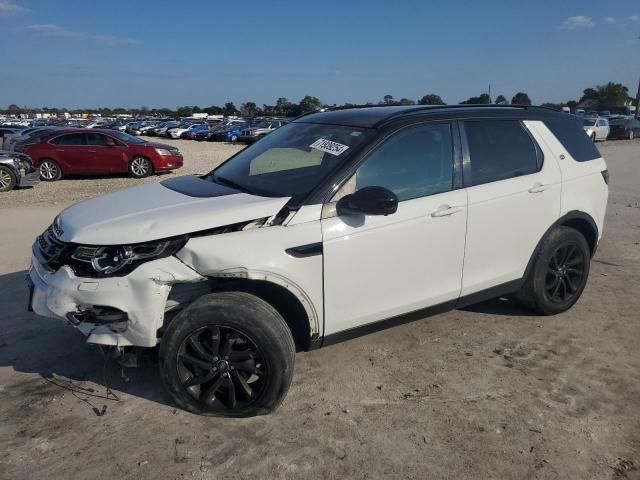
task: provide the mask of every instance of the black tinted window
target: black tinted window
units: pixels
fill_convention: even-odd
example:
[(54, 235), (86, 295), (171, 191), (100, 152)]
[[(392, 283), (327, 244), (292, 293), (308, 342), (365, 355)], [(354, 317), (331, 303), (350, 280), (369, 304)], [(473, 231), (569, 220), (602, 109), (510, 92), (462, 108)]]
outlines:
[(403, 130), (384, 142), (358, 169), (355, 176), (355, 190), (370, 186), (381, 186), (389, 189), (397, 195), (400, 201), (426, 196), (451, 190), (452, 186), (452, 162), (453, 154), (451, 129), (449, 123), (440, 125), (422, 126)]
[(58, 145), (83, 145), (83, 134), (68, 134), (70, 135), (65, 135), (52, 139), (51, 143)]
[(592, 160), (602, 157), (594, 144), (587, 135), (582, 126), (580, 120), (568, 119), (549, 119), (544, 121), (545, 124), (574, 159), (579, 162)]
[(86, 145), (99, 146), (105, 146), (110, 138), (105, 135), (93, 133), (85, 134)]
[(464, 124), (470, 153), (472, 184), (476, 185), (533, 173), (537, 171), (541, 165), (538, 151), (531, 138), (519, 121), (513, 120), (496, 120), (494, 121), (465, 121)]

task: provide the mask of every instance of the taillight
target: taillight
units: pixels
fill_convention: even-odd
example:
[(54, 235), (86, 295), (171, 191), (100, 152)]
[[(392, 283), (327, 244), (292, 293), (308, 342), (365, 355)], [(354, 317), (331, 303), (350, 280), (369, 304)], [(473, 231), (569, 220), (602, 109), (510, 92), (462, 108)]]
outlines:
[(609, 183), (610, 176), (608, 171), (607, 169), (602, 171), (601, 172), (602, 176), (605, 183), (606, 184), (608, 185)]

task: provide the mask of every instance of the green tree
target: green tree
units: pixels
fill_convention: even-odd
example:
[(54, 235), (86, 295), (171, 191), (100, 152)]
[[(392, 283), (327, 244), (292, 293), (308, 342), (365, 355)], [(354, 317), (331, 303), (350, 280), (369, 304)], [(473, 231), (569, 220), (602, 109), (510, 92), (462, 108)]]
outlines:
[(528, 95), (523, 92), (519, 92), (514, 95), (514, 96), (511, 101), (512, 106), (513, 105), (524, 105), (528, 106), (532, 104), (530, 99)]
[(306, 96), (299, 102), (300, 114), (318, 110), (322, 107), (322, 103), (317, 97), (313, 96)]
[(446, 104), (439, 95), (433, 94), (427, 94), (422, 97), (418, 102), (418, 104), (423, 105), (446, 105)]
[(415, 105), (415, 101), (405, 98), (401, 98), (399, 102), (400, 105)]
[(491, 102), (489, 95), (485, 93), (482, 94), (476, 97), (471, 97), (467, 100), (459, 103), (462, 104), (490, 104)]
[(619, 83), (609, 82), (607, 84), (598, 86), (597, 89), (600, 105), (604, 107), (620, 107), (625, 106), (630, 99), (628, 87), (625, 86)]
[(17, 104), (12, 104), (8, 106), (7, 112), (11, 115), (20, 115), (22, 112), (23, 114), (23, 109), (16, 105)]
[(388, 94), (383, 97), (383, 103), (389, 105), (390, 105), (396, 102), (395, 101), (392, 95), (390, 95)]
[(194, 112), (193, 113), (193, 108), (190, 106), (181, 106), (183, 107), (178, 107), (176, 110), (176, 115), (179, 117), (191, 117)]
[(246, 102), (241, 105), (241, 107), (240, 111), (243, 116), (246, 116), (252, 118), (259, 115), (261, 113), (259, 108), (255, 102)]
[(505, 96), (503, 95), (498, 95), (495, 100), (495, 104), (503, 104), (507, 103), (507, 100)]
[(222, 113), (226, 116), (230, 116), (237, 115), (238, 111), (236, 107), (233, 102), (228, 102), (224, 104), (223, 111)]

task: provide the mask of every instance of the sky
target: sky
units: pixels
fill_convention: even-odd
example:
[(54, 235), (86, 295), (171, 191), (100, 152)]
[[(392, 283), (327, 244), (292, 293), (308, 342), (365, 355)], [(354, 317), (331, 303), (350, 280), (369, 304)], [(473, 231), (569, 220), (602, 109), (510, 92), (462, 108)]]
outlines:
[(438, 94), (448, 103), (456, 103), (491, 89), (493, 97), (501, 93), (509, 99), (518, 91), (528, 92), (534, 104), (578, 99), (583, 89), (611, 81), (624, 83), (635, 96), (640, 75), (640, 2), (636, 0), (540, 0), (533, 2), (506, 0), (290, 0), (224, 1), (202, 0), (0, 0), (0, 28), (4, 35), (0, 45), (0, 106), (91, 108), (103, 107), (148, 108), (221, 105), (228, 101), (274, 104), (279, 96), (297, 102), (305, 95), (315, 95), (327, 104), (379, 102), (385, 94), (417, 100), (428, 92)]

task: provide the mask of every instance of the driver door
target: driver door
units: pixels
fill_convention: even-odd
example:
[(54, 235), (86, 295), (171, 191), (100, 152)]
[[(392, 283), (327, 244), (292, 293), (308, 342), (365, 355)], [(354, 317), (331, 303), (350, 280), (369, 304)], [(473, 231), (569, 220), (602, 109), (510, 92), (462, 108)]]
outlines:
[[(330, 204), (324, 205), (322, 222), (324, 262), (325, 335), (339, 332), (426, 308), (458, 300), (461, 289), (467, 214), (467, 197), (465, 189), (453, 189), (454, 155), (452, 128), (449, 123), (410, 126), (393, 134), (370, 154), (332, 200)], [(366, 186), (384, 187), (396, 193), (399, 200), (397, 212), (386, 216), (354, 214), (342, 215), (336, 212), (335, 201)]]

